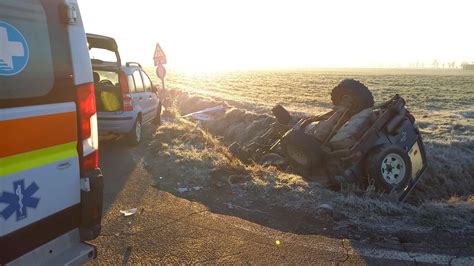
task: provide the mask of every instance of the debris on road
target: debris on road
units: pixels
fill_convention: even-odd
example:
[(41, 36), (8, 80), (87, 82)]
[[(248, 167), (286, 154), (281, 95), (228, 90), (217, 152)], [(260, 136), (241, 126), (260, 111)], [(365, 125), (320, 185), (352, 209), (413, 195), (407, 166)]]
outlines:
[(331, 205), (324, 203), (318, 206), (320, 207), (317, 208), (322, 209), (323, 209), (332, 211), (333, 209), (333, 207)]
[(234, 209), (235, 207), (232, 203), (228, 202), (229, 203), (224, 203), (224, 206), (225, 204), (228, 208), (229, 209)]
[(183, 187), (175, 189), (180, 193), (184, 193), (189, 191), (190, 190), (186, 187)]
[(120, 210), (120, 214), (121, 213), (126, 217), (131, 216), (135, 214), (136, 214), (136, 213), (138, 209), (136, 208), (130, 208), (132, 209), (124, 210)]
[[(334, 210), (333, 206), (326, 203), (325, 203), (318, 205), (317, 213), (320, 217), (321, 218), (325, 217), (327, 219), (332, 220), (334, 216)], [(325, 230), (327, 229), (322, 229)]]

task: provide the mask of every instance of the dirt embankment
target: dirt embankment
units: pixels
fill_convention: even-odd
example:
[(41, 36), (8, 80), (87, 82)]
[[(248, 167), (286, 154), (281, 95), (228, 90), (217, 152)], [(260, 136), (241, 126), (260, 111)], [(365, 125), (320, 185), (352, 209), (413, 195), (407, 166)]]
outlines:
[[(473, 169), (471, 149), (467, 148), (471, 143), (464, 145), (451, 145), (427, 141), (427, 151), (431, 167), (410, 200), (413, 204), (388, 202), (375, 191), (345, 188), (340, 192), (334, 192), (321, 187), (317, 183), (304, 181), (301, 177), (280, 170), (274, 167), (257, 164), (244, 164), (230, 153), (227, 146), (234, 141), (244, 145), (263, 132), (274, 122), (274, 118), (268, 114), (233, 108), (225, 103), (177, 92), (172, 95), (174, 115), (165, 119), (169, 121), (158, 129), (150, 145), (148, 160), (151, 164), (158, 159), (172, 166), (169, 170), (170, 175), (174, 176), (172, 180), (167, 180), (167, 186), (177, 193), (220, 209), (248, 212), (255, 221), (265, 221), (271, 224), (298, 224), (293, 230), (300, 232), (318, 232), (358, 239), (363, 238), (385, 240), (395, 237), (400, 241), (444, 241), (448, 238), (466, 239), (466, 244), (474, 239), (474, 181), (472, 177)], [(178, 114), (186, 114), (224, 103), (228, 108), (218, 121), (196, 123), (191, 120), (180, 118)], [(267, 221), (280, 218), (280, 222)], [(454, 158), (453, 153), (459, 153)]]

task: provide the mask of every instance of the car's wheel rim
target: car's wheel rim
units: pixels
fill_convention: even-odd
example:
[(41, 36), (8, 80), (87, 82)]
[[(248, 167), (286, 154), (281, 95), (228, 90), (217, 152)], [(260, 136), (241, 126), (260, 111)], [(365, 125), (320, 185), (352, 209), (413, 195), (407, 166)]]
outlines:
[(388, 184), (397, 185), (404, 179), (406, 172), (406, 165), (404, 159), (399, 155), (394, 153), (390, 153), (384, 158), (382, 162), (381, 169), (382, 175), (384, 179)]
[(288, 145), (286, 150), (289, 157), (293, 159), (294, 161), (300, 165), (307, 165), (309, 162), (309, 160), (305, 153), (298, 147), (293, 145)]
[(137, 142), (140, 142), (141, 138), (141, 124), (138, 120), (135, 127), (136, 138)]

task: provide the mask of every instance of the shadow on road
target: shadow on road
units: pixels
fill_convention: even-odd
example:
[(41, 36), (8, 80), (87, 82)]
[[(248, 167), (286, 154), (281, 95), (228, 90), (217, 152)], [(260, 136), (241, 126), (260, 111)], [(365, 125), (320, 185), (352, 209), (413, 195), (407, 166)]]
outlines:
[(132, 175), (137, 166), (137, 164), (143, 157), (143, 152), (146, 145), (145, 141), (133, 148), (123, 137), (114, 139), (100, 140), (100, 146), (99, 159), (100, 165), (104, 178), (104, 204), (103, 213), (106, 213), (114, 202), (116, 198)]
[[(252, 202), (251, 206), (233, 201), (235, 191), (227, 189), (217, 189), (210, 187), (203, 187), (183, 193), (177, 190), (180, 186), (184, 185), (189, 178), (183, 170), (177, 168), (177, 164), (169, 160), (158, 160), (154, 158), (153, 163), (146, 164), (147, 147), (155, 128), (148, 128), (142, 143), (136, 147), (129, 146), (125, 140), (109, 140), (100, 142), (100, 161), (105, 180), (104, 203), (104, 214), (110, 209), (128, 182), (132, 187), (133, 192), (125, 196), (135, 198), (128, 200), (131, 204), (141, 202), (145, 191), (151, 186), (158, 191), (162, 191), (170, 193), (176, 197), (200, 203), (214, 213), (237, 217), (276, 230), (301, 235), (321, 235), (342, 240), (346, 238), (353, 239), (344, 244), (355, 249), (361, 245), (359, 254), (364, 254), (366, 249), (359, 242), (382, 243), (380, 247), (388, 249), (393, 248), (403, 250), (406, 245), (411, 248), (422, 247), (421, 253), (427, 248), (441, 252), (445, 249), (438, 244), (441, 242), (429, 244), (432, 239), (423, 239), (423, 235), (404, 234), (394, 235), (381, 235), (376, 232), (362, 231), (358, 228), (353, 228), (352, 225), (340, 226), (340, 222), (322, 212), (321, 215), (307, 215), (292, 212), (285, 208), (270, 207), (263, 202)], [(116, 221), (111, 223), (112, 227), (119, 226), (123, 221)], [(459, 247), (452, 249), (446, 253), (456, 253)], [(393, 253), (393, 256), (398, 256), (398, 253)], [(132, 205), (128, 207), (141, 207)], [(243, 198), (242, 203), (247, 199)], [(450, 236), (454, 240), (455, 236)], [(438, 239), (443, 243), (443, 239)]]

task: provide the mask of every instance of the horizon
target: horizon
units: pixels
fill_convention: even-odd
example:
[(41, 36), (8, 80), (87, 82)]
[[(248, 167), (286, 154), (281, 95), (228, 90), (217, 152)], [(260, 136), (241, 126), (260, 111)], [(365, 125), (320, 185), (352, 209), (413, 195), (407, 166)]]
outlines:
[[(472, 5), (469, 1), (461, 0), (448, 2), (406, 1), (393, 1), (381, 3), (377, 1), (366, 0), (354, 2), (350, 1), (327, 1), (314, 3), (310, 1), (231, 1), (223, 2), (207, 0), (197, 2), (187, 1), (162, 1), (138, 0), (131, 3), (120, 1), (104, 0), (99, 2), (79, 1), (86, 31), (116, 38), (123, 61), (137, 61), (150, 66), (156, 42), (160, 43), (168, 57), (168, 66), (173, 69), (197, 72), (270, 69), (347, 68), (406, 68), (448, 66), (454, 62), (458, 68), (462, 62), (474, 62), (474, 50), (470, 46), (474, 41), (469, 28)], [(112, 27), (108, 21), (113, 21)]]

